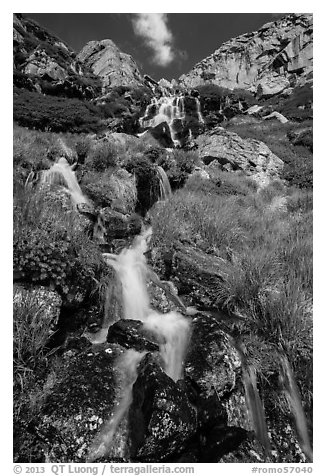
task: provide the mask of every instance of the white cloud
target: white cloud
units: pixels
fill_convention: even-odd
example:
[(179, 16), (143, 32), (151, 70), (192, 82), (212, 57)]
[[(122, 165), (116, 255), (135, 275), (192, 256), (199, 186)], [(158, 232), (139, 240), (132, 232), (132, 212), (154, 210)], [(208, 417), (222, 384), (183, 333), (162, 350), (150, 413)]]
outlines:
[(133, 16), (132, 21), (134, 32), (145, 40), (146, 45), (153, 50), (153, 62), (158, 65), (163, 67), (168, 65), (175, 59), (175, 52), (173, 48), (173, 36), (167, 25), (167, 14), (151, 13), (138, 13)]

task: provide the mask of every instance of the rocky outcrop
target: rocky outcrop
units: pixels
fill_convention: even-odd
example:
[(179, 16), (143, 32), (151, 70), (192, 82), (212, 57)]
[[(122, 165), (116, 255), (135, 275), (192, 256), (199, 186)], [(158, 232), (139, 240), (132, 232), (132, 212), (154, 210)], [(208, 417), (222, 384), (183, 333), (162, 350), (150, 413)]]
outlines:
[(88, 42), (82, 49), (77, 56), (78, 60), (92, 69), (93, 72), (102, 80), (103, 88), (103, 94), (109, 88), (120, 86), (143, 86), (144, 82), (137, 65), (131, 56), (121, 51), (112, 40), (108, 39), (105, 40)]
[(78, 60), (74, 51), (52, 34), (32, 20), (27, 18), (20, 14), (13, 14), (13, 36), (14, 40), (13, 44), (14, 62), (14, 84), (18, 87), (23, 87), (40, 92), (71, 97), (90, 98), (95, 96), (99, 86), (99, 82), (90, 69)]
[(212, 54), (200, 62), (187, 74), (180, 77), (180, 81), (186, 88), (192, 88), (205, 84), (214, 84), (231, 89), (247, 89), (257, 92), (262, 96), (271, 96), (297, 84), (301, 85), (310, 80), (312, 72), (312, 56), (313, 30), (311, 14), (292, 14), (262, 26), (258, 31), (242, 35), (226, 42)]
[(92, 350), (90, 347), (81, 352), (70, 350), (66, 353), (61, 365), (60, 372), (57, 372), (55, 381), (51, 381), (51, 377), (45, 382), (42, 398), (42, 415), (39, 415), (27, 425), (23, 419), (14, 424), (14, 434), (15, 448), (14, 461), (19, 462), (29, 461), (42, 462), (72, 462), (85, 462), (91, 443), (112, 410), (119, 391), (116, 377), (118, 372), (114, 364), (115, 360), (121, 353), (119, 346), (111, 346), (98, 352)]
[(253, 139), (243, 139), (235, 133), (227, 131), (223, 127), (218, 127), (210, 131), (197, 137), (195, 141), (198, 147), (198, 152), (200, 157), (206, 165), (214, 161), (218, 161), (221, 170), (231, 171), (242, 170), (258, 182), (260, 186), (266, 185), (270, 180), (278, 177), (284, 165), (282, 160), (274, 154), (271, 151), (263, 142)]

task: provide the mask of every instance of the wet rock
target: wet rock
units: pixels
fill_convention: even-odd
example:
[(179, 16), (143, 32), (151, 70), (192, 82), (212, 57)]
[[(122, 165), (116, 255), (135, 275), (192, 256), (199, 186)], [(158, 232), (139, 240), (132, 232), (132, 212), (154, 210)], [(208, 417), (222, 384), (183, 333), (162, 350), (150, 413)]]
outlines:
[(131, 456), (134, 461), (144, 461), (148, 462), (169, 461), (170, 456), (185, 449), (188, 442), (195, 433), (196, 429), (196, 413), (181, 387), (166, 375), (151, 356), (146, 356), (140, 365), (138, 377), (133, 388), (133, 402), (130, 408), (129, 415)]
[(141, 229), (142, 223), (141, 217), (135, 214), (129, 216), (122, 213), (111, 208), (108, 207), (101, 210), (101, 218), (103, 222), (105, 229), (104, 233), (107, 240), (125, 238), (129, 236), (134, 236), (140, 233)]
[(144, 327), (143, 322), (129, 319), (121, 319), (112, 325), (109, 329), (107, 337), (107, 342), (112, 343), (116, 343), (128, 349), (132, 348), (138, 351), (159, 351), (159, 344), (163, 342), (160, 337), (155, 334)]
[(154, 127), (149, 129), (144, 135), (144, 137), (149, 134), (163, 147), (168, 148), (173, 148), (174, 146), (173, 139), (172, 141), (169, 125), (165, 122), (163, 122)]
[[(15, 461), (20, 462), (86, 462), (88, 448), (112, 410), (119, 389), (117, 385), (116, 371), (114, 367), (115, 358), (121, 353), (119, 346), (111, 346), (107, 350), (96, 351), (88, 350), (77, 354), (71, 350), (67, 351), (62, 362), (55, 374), (51, 374), (45, 384), (38, 416), (24, 428), (21, 421), (16, 433), (15, 448)], [(25, 441), (30, 442), (27, 448)]]
[(202, 314), (193, 318), (192, 323), (192, 335), (185, 364), (185, 373), (194, 380), (205, 396), (211, 396), (214, 392), (221, 398), (233, 391), (236, 387), (237, 381), (241, 375), (241, 362), (236, 350), (232, 345), (227, 334), (222, 330), (220, 325), (216, 319), (208, 315)]

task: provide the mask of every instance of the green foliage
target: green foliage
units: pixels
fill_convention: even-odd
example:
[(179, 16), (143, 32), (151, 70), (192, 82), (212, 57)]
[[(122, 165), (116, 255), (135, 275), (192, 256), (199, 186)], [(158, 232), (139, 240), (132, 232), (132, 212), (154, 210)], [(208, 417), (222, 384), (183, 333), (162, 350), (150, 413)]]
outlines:
[[(167, 201), (152, 209), (153, 243), (166, 257), (173, 250), (177, 242), (191, 243), (195, 247), (222, 259), (220, 272), (222, 279), (216, 289), (215, 307), (242, 315), (244, 319), (239, 328), (241, 339), (247, 351), (248, 362), (254, 366), (262, 383), (262, 390), (268, 410), (272, 406), (279, 405), (278, 392), (271, 383), (279, 371), (278, 349), (284, 348), (292, 366), (307, 410), (310, 411), (312, 388), (311, 368), (312, 364), (312, 193), (287, 189), (279, 183), (272, 183), (267, 190), (252, 194), (247, 188), (247, 194), (240, 196), (224, 196), (211, 191), (196, 189), (193, 183), (178, 191)], [(273, 200), (285, 192), (289, 194), (285, 201), (289, 204), (281, 209), (269, 207)], [(279, 411), (287, 413), (287, 409), (280, 403)]]
[(64, 296), (78, 289), (87, 294), (91, 291), (94, 285), (94, 279), (102, 272), (104, 265), (101, 254), (94, 243), (85, 235), (78, 222), (78, 215), (72, 210), (68, 211), (60, 200), (53, 200), (48, 192), (43, 191), (33, 192), (22, 188), (14, 195), (14, 270), (23, 279), (29, 282), (45, 284), (50, 286)]
[(104, 127), (101, 121), (101, 113), (99, 109), (89, 102), (76, 99), (60, 98), (45, 95), (38, 93), (16, 88), (14, 91), (14, 119), (20, 125), (45, 131), (51, 131), (58, 132), (62, 131), (79, 132), (95, 132), (100, 130)]
[(247, 195), (257, 189), (257, 184), (248, 177), (241, 173), (230, 173), (226, 172), (209, 170), (210, 179), (202, 178), (198, 173), (188, 178), (185, 184), (185, 190), (194, 192), (195, 193), (199, 192), (205, 194), (214, 195)]
[[(288, 184), (302, 188), (311, 188), (313, 184), (313, 167), (311, 145), (312, 138), (311, 125), (311, 121), (307, 121), (304, 125), (307, 126), (308, 131), (306, 136), (299, 144), (291, 143), (290, 138), (298, 135), (298, 125), (290, 123), (284, 124), (269, 121), (263, 122), (257, 120), (253, 122), (245, 121), (240, 124), (227, 124), (226, 129), (236, 133), (243, 138), (251, 138), (262, 141), (268, 146), (273, 153), (283, 160), (285, 164), (281, 178), (287, 180)], [(300, 123), (299, 131), (303, 128)]]
[(98, 172), (102, 172), (109, 168), (116, 167), (119, 159), (118, 155), (119, 153), (119, 149), (116, 145), (111, 142), (103, 140), (105, 141), (98, 142), (92, 149), (89, 154), (87, 158), (86, 165), (88, 169), (92, 169)]
[(285, 179), (290, 185), (295, 186), (299, 188), (305, 189), (309, 189), (313, 187), (313, 164), (312, 157), (302, 158), (304, 157), (297, 157), (290, 163), (286, 163), (281, 174), (281, 178)]
[(43, 362), (47, 352), (45, 347), (51, 334), (51, 329), (52, 323), (50, 319), (43, 319), (46, 312), (46, 305), (39, 302), (35, 294), (27, 292), (21, 294), (16, 292), (14, 295), (14, 301), (17, 300), (14, 306), (13, 323), (14, 327), (13, 338), (14, 370), (17, 377), (26, 372), (34, 370)]
[(108, 169), (103, 172), (89, 171), (84, 174), (81, 183), (82, 190), (97, 206), (103, 208), (109, 206), (113, 200), (117, 200), (122, 203), (127, 213), (131, 213), (134, 211), (137, 198), (136, 193), (136, 186), (134, 181), (134, 177), (129, 175), (126, 170), (117, 169), (119, 170)]
[(184, 185), (185, 182), (188, 177), (193, 171), (196, 165), (199, 165), (200, 161), (197, 153), (190, 151), (186, 151), (179, 149), (175, 149), (168, 154), (163, 154), (158, 158), (157, 163), (159, 165), (165, 170), (169, 179), (172, 188), (179, 188)]
[(84, 137), (79, 137), (75, 143), (75, 149), (77, 156), (77, 160), (79, 164), (84, 164), (85, 161), (91, 149), (91, 145), (92, 143), (91, 139), (86, 136)]
[(274, 110), (281, 112), (286, 118), (296, 121), (301, 122), (307, 119), (312, 119), (313, 114), (312, 110), (313, 94), (313, 89), (309, 83), (303, 86), (298, 86), (294, 88), (290, 96), (283, 97), (282, 94), (271, 98), (264, 103), (267, 105), (272, 105)]

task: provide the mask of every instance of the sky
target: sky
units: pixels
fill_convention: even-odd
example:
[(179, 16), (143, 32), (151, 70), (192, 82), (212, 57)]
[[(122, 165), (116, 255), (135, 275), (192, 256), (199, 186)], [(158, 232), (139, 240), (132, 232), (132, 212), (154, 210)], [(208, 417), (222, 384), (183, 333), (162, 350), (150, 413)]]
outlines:
[(148, 74), (156, 80), (163, 77), (170, 80), (190, 71), (195, 64), (215, 51), (224, 42), (241, 34), (259, 29), (264, 23), (275, 20), (285, 14), (261, 13), (182, 13), (160, 14), (137, 13), (133, 14), (120, 13), (25, 13), (26, 16), (35, 20), (42, 26), (57, 36), (78, 53), (88, 41), (93, 40), (111, 39), (124, 52), (132, 55), (142, 74)]

